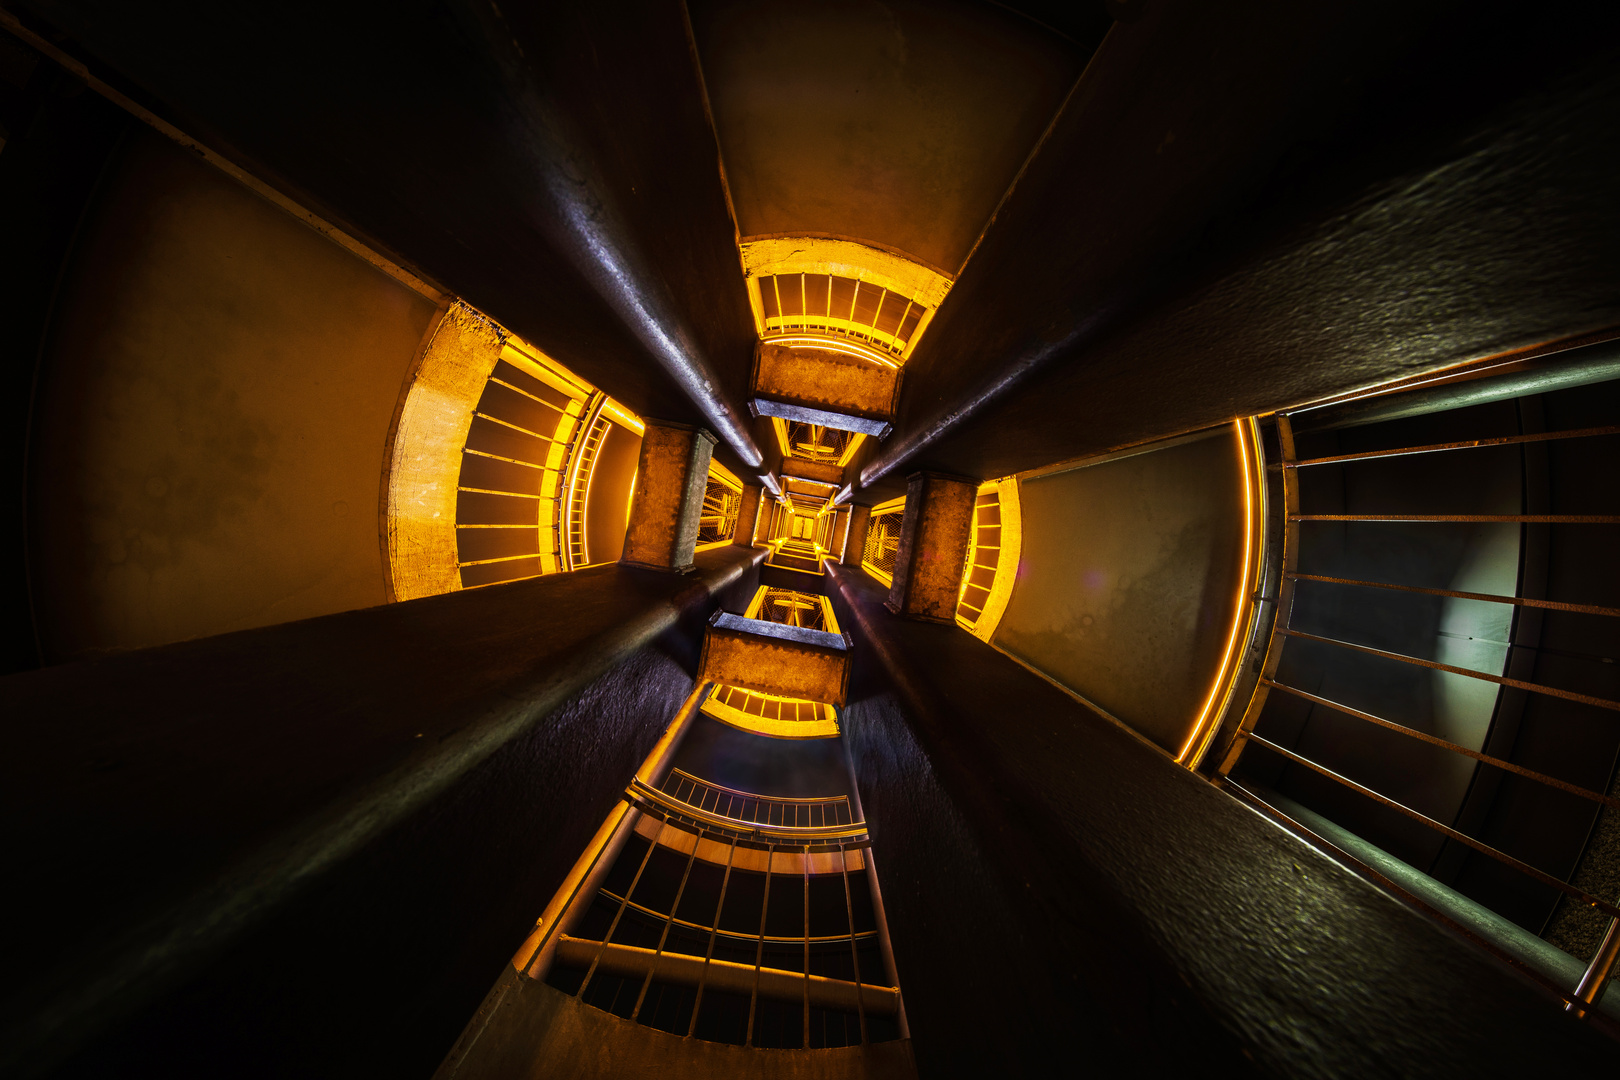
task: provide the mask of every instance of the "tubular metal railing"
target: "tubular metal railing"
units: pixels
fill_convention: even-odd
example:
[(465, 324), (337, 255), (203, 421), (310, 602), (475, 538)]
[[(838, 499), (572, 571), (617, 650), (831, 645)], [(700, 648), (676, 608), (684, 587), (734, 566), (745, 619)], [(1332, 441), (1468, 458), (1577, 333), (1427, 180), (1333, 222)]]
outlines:
[(706, 781), (674, 768), (663, 784), (663, 793), (688, 807), (728, 821), (781, 829), (811, 829), (846, 828), (854, 824), (848, 798), (844, 796), (808, 799), (783, 799), (748, 793)]
[(1620, 807), (1620, 800), (1415, 729), (1277, 680), (1279, 663), (1286, 641), (1296, 639), (1618, 712), (1618, 701), (1451, 665), (1294, 629), (1290, 624), (1296, 582), (1304, 581), (1397, 591), (1620, 618), (1620, 608), (1374, 582), (1298, 572), (1301, 526), (1303, 522), (1506, 522), (1567, 525), (1620, 525), (1620, 516), (1580, 514), (1301, 514), (1298, 471), (1313, 466), (1523, 443), (1620, 435), (1620, 425), (1490, 438), (1297, 460), (1290, 418), (1280, 413), (1276, 419), (1282, 461), (1269, 467), (1282, 473), (1285, 510), (1283, 553), (1274, 624), (1257, 688), (1217, 773), (1220, 781), (1270, 808), (1263, 797), (1229, 778), (1246, 749), (1254, 744), (1361, 795), (1609, 917), (1607, 932), (1576, 988), (1560, 991), (1569, 1010), (1583, 1016), (1601, 995), (1620, 955), (1620, 907), (1381, 793), (1323, 764), (1254, 732), (1270, 691), (1274, 690), (1607, 807)]

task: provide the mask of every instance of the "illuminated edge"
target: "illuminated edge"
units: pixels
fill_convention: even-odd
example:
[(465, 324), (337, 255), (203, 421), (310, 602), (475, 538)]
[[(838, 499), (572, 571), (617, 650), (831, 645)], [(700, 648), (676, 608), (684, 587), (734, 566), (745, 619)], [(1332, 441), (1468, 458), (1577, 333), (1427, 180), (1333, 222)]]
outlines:
[[(1009, 603), (1016, 582), (1018, 566), (1021, 558), (1021, 515), (1019, 482), (1015, 476), (982, 484), (979, 493), (995, 490), (998, 494), (1001, 525), (1001, 548), (989, 595), (978, 618), (970, 622), (957, 615), (958, 624), (984, 642), (990, 643)], [(976, 552), (977, 524), (973, 531), (973, 547)]]
[(1252, 636), (1260, 606), (1256, 601), (1264, 564), (1266, 540), (1266, 491), (1264, 459), (1257, 418), (1251, 417), (1233, 421), (1242, 471), (1245, 506), (1242, 574), (1221, 665), (1197, 719), (1175, 760), (1190, 769), (1196, 769), (1209, 748), (1232, 699), (1241, 666), (1242, 644)]
[(461, 590), (455, 524), (462, 456), (477, 403), (503, 352), (503, 329), (470, 306), (458, 301), (445, 310), (430, 331), (395, 424), (387, 479), (384, 546), (391, 599), (406, 600)]
[[(817, 702), (811, 702), (827, 718), (814, 721), (792, 721), (774, 720), (742, 712), (716, 699), (716, 695), (724, 686), (716, 683), (703, 701), (701, 711), (712, 718), (733, 727), (753, 733), (779, 739), (805, 739), (838, 737), (840, 730), (832, 706)], [(772, 700), (802, 703), (809, 700), (747, 691), (755, 696)]]
[(746, 278), (802, 273), (823, 274), (854, 278), (905, 296), (931, 309), (938, 307), (952, 286), (952, 279), (908, 258), (852, 241), (827, 238), (779, 237), (742, 242), (739, 246)]

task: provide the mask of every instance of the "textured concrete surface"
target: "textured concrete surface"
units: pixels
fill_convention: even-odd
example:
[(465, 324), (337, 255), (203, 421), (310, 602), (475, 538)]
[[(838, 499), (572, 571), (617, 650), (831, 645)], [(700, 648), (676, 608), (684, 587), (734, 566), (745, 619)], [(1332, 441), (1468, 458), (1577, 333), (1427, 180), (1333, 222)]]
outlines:
[(1038, 22), (997, 6), (935, 3), (925, 0), (859, 0), (829, 10), (782, 1), (708, 0), (691, 5), (692, 20), (742, 236), (845, 236), (901, 252), (954, 275), (1109, 23), (1101, 7), (1084, 8), (1075, 41), (1065, 40)]
[(969, 544), (972, 535), (977, 484), (961, 478), (931, 473), (920, 473), (909, 476), (905, 511), (887, 604), (890, 610), (910, 619), (949, 623), (953, 622)]
[[(325, 617), (0, 678), (0, 707), (7, 743), (0, 793), (13, 875), (31, 884), (16, 904), (31, 933), (9, 946), (5, 1039), (7, 1072), (35, 1072), (167, 993), (414, 815), (425, 812), (495, 753), (543, 727), (570, 698), (665, 633), (687, 637), (683, 667), (694, 672), (701, 624), (729, 586), (731, 607), (747, 601), (759, 552), (730, 547), (701, 554), (701, 574), (684, 578), (609, 566)], [(608, 777), (591, 797), (599, 825), (601, 795), (625, 779)]]
[(865, 418), (885, 420), (892, 418), (901, 384), (901, 370), (842, 354), (818, 349), (798, 348), (760, 343), (751, 387), (755, 396), (783, 403)]
[(824, 632), (784, 626), (722, 613), (712, 620), (705, 637), (700, 678), (779, 695), (842, 705), (845, 699), (850, 659), (846, 638)]
[[(834, 566), (837, 603), (860, 643), (847, 731), (873, 840), (921, 1076), (1018, 1073), (1081, 1060), (1104, 1071), (1151, 1075), (1252, 1072), (1296, 1077), (1532, 1075), (1552, 1061), (1579, 1071), (1612, 1070), (1620, 1048), (1500, 965), (959, 629), (898, 619), (882, 606), (882, 593), (859, 572)], [(987, 924), (1008, 942), (995, 951), (1002, 977), (978, 987), (951, 980), (963, 957), (978, 955)]]
[(714, 437), (700, 428), (648, 419), (642, 441), (621, 561), (632, 566), (681, 572), (691, 568), (693, 561)]

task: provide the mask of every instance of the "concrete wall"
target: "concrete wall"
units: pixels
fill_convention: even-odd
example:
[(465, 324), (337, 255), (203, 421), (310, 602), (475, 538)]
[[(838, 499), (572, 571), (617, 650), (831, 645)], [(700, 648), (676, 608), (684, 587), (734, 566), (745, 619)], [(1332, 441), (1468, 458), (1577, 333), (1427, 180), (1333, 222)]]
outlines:
[(377, 517), (389, 425), (402, 386), (435, 307), (173, 144), (138, 128), (114, 161), (80, 236), (44, 359), (33, 421), (30, 553), (36, 625), (47, 662), (225, 632), (383, 603), (385, 586)]
[(1227, 426), (1199, 439), (1022, 482), (1020, 489), (1024, 538), (1017, 582), (993, 643), (1086, 697), (1174, 753), (1199, 713), (1222, 659), (1241, 572), (1244, 498), (1236, 434)]

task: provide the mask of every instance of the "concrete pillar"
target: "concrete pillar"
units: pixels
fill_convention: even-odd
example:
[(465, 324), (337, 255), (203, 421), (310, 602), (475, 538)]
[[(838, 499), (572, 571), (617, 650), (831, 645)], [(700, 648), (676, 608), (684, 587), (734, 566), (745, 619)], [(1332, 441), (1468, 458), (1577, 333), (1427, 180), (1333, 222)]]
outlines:
[(953, 623), (972, 528), (977, 483), (970, 479), (938, 473), (922, 472), (909, 476), (906, 504), (892, 586), (885, 605), (893, 612), (906, 618), (939, 623)]
[(841, 559), (848, 531), (850, 516), (850, 509), (846, 506), (838, 509), (835, 513), (829, 549), (832, 554)]
[(870, 520), (870, 506), (851, 505), (849, 520), (842, 556), (840, 560), (842, 564), (859, 567), (861, 563)]
[(621, 562), (633, 566), (680, 572), (691, 570), (713, 446), (718, 442), (710, 432), (684, 424), (648, 419), (641, 447), (634, 492)]
[(757, 485), (745, 485), (743, 489), (739, 513), (733, 536), (733, 544), (752, 547), (756, 526), (756, 520), (762, 509), (762, 488)]

